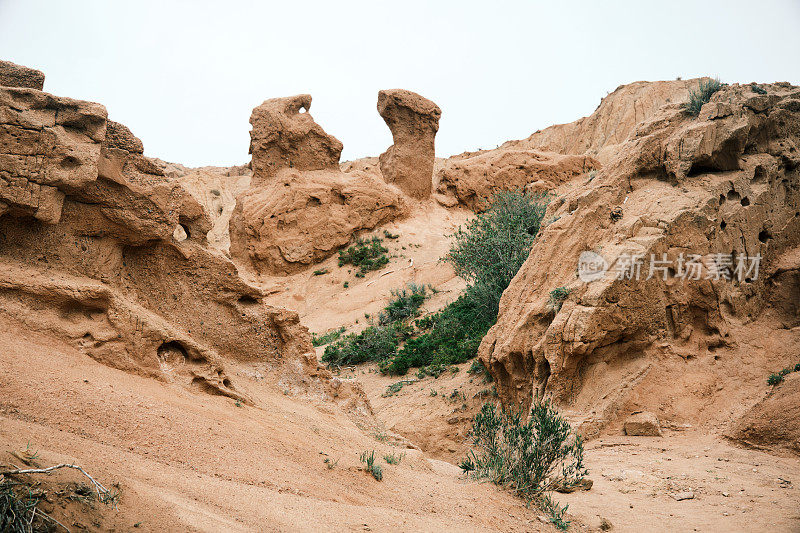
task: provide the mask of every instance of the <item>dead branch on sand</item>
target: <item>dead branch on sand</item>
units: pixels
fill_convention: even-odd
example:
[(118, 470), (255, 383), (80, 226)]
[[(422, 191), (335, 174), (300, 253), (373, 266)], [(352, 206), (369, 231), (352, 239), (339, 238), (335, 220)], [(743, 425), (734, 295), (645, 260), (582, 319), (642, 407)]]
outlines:
[(101, 502), (106, 503), (114, 503), (119, 495), (115, 492), (107, 489), (90, 475), (81, 467), (77, 465), (63, 463), (45, 468), (21, 469), (17, 469), (4, 471), (0, 471), (0, 476), (28, 474), (49, 474), (56, 470), (64, 468), (74, 469), (80, 471), (84, 476), (90, 480)]

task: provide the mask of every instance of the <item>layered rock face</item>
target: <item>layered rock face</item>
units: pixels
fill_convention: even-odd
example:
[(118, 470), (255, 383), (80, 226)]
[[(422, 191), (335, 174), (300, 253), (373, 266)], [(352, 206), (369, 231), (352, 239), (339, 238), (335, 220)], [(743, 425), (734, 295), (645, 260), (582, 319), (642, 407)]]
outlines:
[(437, 174), (437, 192), (445, 198), (453, 198), (452, 204), (459, 203), (477, 212), (487, 208), (493, 195), (499, 190), (515, 189), (535, 193), (543, 193), (601, 167), (598, 161), (589, 156), (514, 149), (498, 149), (475, 154), (467, 154), (453, 157), (446, 160)]
[(250, 187), (238, 197), (230, 222), (230, 254), (237, 262), (258, 273), (285, 274), (301, 270), (328, 257), (350, 241), (356, 232), (371, 229), (407, 213), (407, 205), (400, 191), (382, 181), (376, 173), (364, 170), (353, 170), (346, 173), (339, 170), (339, 156), (343, 146), (315, 123), (309, 113), (299, 113), (297, 108), (310, 105), (310, 96), (270, 99), (254, 110), (251, 120), (253, 127), (251, 150), (253, 175)]
[[(752, 400), (734, 387), (723, 396), (703, 392), (725, 386), (713, 377), (727, 371), (732, 380), (764, 380), (740, 370), (750, 363), (738, 344), (769, 307), (770, 317), (789, 328), (800, 325), (800, 314), (784, 300), (800, 298), (800, 151), (800, 89), (784, 83), (758, 87), (731, 85), (716, 93), (697, 118), (687, 115), (678, 103), (668, 103), (634, 128), (629, 138), (606, 156), (607, 162), (594, 178), (561, 190), (564, 194), (551, 203), (547, 216), (553, 220), (537, 237), (529, 258), (502, 297), (500, 317), (480, 346), (480, 357), (496, 378), (498, 393), (505, 402), (527, 405), (537, 396), (549, 396), (564, 410), (580, 416), (583, 430), (590, 435), (626, 410), (649, 409), (669, 418), (723, 398), (722, 410)], [(570, 293), (563, 305), (554, 305), (550, 292), (563, 287)], [(675, 388), (683, 382), (693, 389), (680, 393)], [(761, 358), (778, 357), (781, 347)], [(672, 394), (685, 396), (682, 405)], [(581, 280), (580, 273), (597, 273)], [(725, 365), (725, 357), (738, 364)]]
[(377, 109), (391, 131), (393, 138), (393, 145), (380, 156), (380, 169), (385, 180), (396, 185), (411, 197), (419, 199), (427, 198), (431, 195), (435, 152), (435, 136), (438, 130), (441, 110), (435, 103), (411, 91), (396, 89), (379, 91)]
[(437, 172), (435, 180), (439, 200), (446, 205), (461, 204), (475, 210), (483, 210), (495, 192), (502, 189), (513, 189), (540, 192), (554, 189), (570, 181), (585, 178), (592, 171), (600, 170), (616, 152), (618, 146), (630, 136), (638, 124), (653, 115), (663, 104), (685, 101), (691, 88), (696, 87), (699, 80), (675, 81), (637, 82), (621, 86), (604, 98), (593, 114), (568, 124), (555, 125), (535, 133), (526, 139), (506, 142), (496, 149), (464, 153), (447, 159)]
[(108, 120), (106, 110), (98, 104), (57, 97), (32, 88), (0, 87), (0, 312), (6, 320), (21, 320), (33, 328), (46, 330), (69, 339), (95, 359), (116, 368), (249, 401), (224, 368), (223, 361), (229, 358), (262, 370), (282, 369), (300, 384), (318, 373), (310, 337), (296, 313), (262, 304), (262, 290), (244, 281), (231, 261), (205, 246), (205, 235), (212, 227), (200, 204), (152, 161), (142, 155), (142, 143), (126, 127)]

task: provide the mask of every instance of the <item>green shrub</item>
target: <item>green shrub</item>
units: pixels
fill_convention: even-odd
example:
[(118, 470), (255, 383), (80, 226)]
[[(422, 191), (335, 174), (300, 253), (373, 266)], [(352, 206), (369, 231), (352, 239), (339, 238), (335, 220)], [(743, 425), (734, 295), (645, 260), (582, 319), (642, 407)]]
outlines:
[(751, 89), (754, 93), (763, 95), (768, 93), (766, 90), (760, 87), (755, 84), (751, 84)]
[(546, 400), (534, 404), (526, 423), (520, 412), (497, 410), (492, 403), (486, 403), (475, 417), (471, 433), (473, 447), (460, 465), (463, 470), (477, 479), (487, 479), (501, 486), (509, 488), (549, 513), (553, 522), (564, 524), (563, 517), (566, 507), (560, 508), (550, 500), (547, 494), (559, 487), (575, 487), (587, 473), (583, 463), (583, 445), (580, 436), (573, 433), (569, 424)]
[(387, 230), (383, 230), (383, 234), (385, 238), (392, 240), (395, 240), (399, 238), (399, 235), (397, 234), (393, 234)]
[(483, 337), (496, 320), (496, 315), (487, 314), (482, 304), (482, 300), (473, 296), (474, 289), (469, 288), (457, 300), (433, 315), (416, 321), (415, 324), (421, 334), (408, 340), (402, 347), (395, 357), (381, 364), (380, 368), (383, 373), (398, 375), (404, 374), (412, 367), (434, 366), (429, 373), (433, 376), (438, 366), (443, 371), (446, 366), (462, 363), (476, 356), (478, 348)]
[(549, 304), (556, 312), (560, 311), (561, 307), (571, 291), (564, 287), (557, 287), (550, 292), (549, 297)]
[(777, 372), (770, 375), (767, 380), (768, 385), (773, 386), (777, 385), (784, 381), (785, 376), (793, 372), (800, 372), (800, 363), (798, 363), (793, 366), (787, 367)]
[[(411, 367), (420, 367), (420, 376), (430, 375), (436, 377), (453, 365), (465, 362), (475, 357), (481, 341), (496, 320), (501, 295), (529, 254), (534, 239), (539, 231), (547, 204), (547, 196), (505, 191), (496, 194), (489, 209), (455, 233), (455, 241), (445, 259), (470, 284), (461, 296), (438, 312), (409, 323), (418, 314), (419, 308), (428, 295), (425, 287), (411, 284), (406, 289), (392, 292), (392, 298), (379, 317), (379, 325), (371, 326), (358, 335), (349, 335), (326, 347), (323, 361), (336, 365), (350, 365), (368, 361), (378, 361), (381, 372), (396, 375), (406, 374)], [(380, 240), (374, 237), (370, 244), (380, 246)], [(340, 264), (345, 260), (340, 252)]]
[(390, 262), (387, 254), (389, 250), (382, 245), (382, 240), (378, 237), (373, 237), (369, 240), (357, 239), (354, 245), (350, 246), (345, 250), (340, 250), (338, 264), (341, 267), (348, 263), (360, 269), (356, 274), (357, 277), (363, 277), (367, 272), (381, 269)]
[(768, 385), (773, 386), (780, 384), (784, 379), (784, 375), (783, 375), (779, 373), (774, 373), (769, 376), (767, 381)]
[(313, 275), (316, 276), (324, 275), (325, 274), (329, 273), (329, 271), (326, 267), (325, 269), (321, 269), (313, 271)]
[(360, 461), (365, 464), (365, 471), (369, 473), (378, 481), (382, 481), (382, 470), (380, 465), (375, 463), (375, 453), (373, 449), (368, 455), (367, 451), (362, 452), (360, 457)]
[(687, 113), (693, 116), (697, 116), (705, 103), (709, 102), (712, 95), (716, 92), (720, 90), (723, 86), (719, 79), (713, 78), (706, 81), (701, 81), (697, 91), (691, 90), (689, 96), (689, 101), (684, 106)]
[(399, 331), (394, 326), (370, 326), (359, 333), (351, 333), (338, 341), (327, 346), (321, 360), (335, 366), (353, 365), (371, 361), (381, 361), (395, 353), (401, 336)]
[(406, 289), (391, 291), (392, 298), (389, 303), (379, 315), (379, 320), (380, 324), (385, 325), (410, 318), (418, 315), (420, 306), (422, 305), (427, 297), (425, 286), (414, 283), (409, 283)]
[(501, 191), (496, 193), (488, 210), (480, 214), (463, 228), (459, 228), (453, 236), (455, 241), (445, 259), (452, 265), (457, 275), (468, 282), (472, 288), (472, 297), (486, 307), (487, 314), (496, 317), (501, 296), (528, 256), (534, 239), (538, 233), (549, 200), (547, 195), (529, 195), (514, 191)]
[(328, 344), (335, 341), (339, 339), (346, 329), (343, 325), (342, 327), (329, 331), (319, 336), (313, 333), (312, 334), (312, 344), (316, 347)]

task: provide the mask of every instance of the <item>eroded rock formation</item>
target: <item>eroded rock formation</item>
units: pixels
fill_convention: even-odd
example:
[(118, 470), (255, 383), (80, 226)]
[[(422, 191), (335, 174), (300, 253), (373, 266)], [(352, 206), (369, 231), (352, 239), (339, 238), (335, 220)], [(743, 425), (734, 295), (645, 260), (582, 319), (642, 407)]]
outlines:
[[(668, 103), (636, 125), (628, 139), (605, 156), (607, 162), (595, 178), (564, 189), (547, 211), (552, 222), (538, 235), (529, 258), (502, 297), (499, 320), (482, 342), (479, 354), (497, 380), (498, 393), (505, 402), (529, 405), (535, 396), (551, 396), (561, 408), (579, 417), (585, 433), (591, 434), (626, 410), (651, 410), (663, 419), (680, 419), (700, 410), (725, 412), (756, 400), (747, 396), (745, 383), (763, 383), (765, 376), (740, 371), (745, 365), (764, 365), (765, 357), (782, 358), (797, 340), (792, 334), (757, 359), (745, 348), (746, 336), (759, 337), (758, 320), (771, 320), (790, 328), (800, 324), (796, 308), (783, 301), (798, 298), (800, 223), (800, 88), (785, 84), (761, 85), (767, 94), (759, 94), (749, 85), (728, 85), (713, 96), (696, 118), (686, 114), (679, 103)], [(579, 258), (588, 251), (607, 271), (591, 282), (579, 280)], [(558, 287), (571, 291), (563, 306), (554, 306), (549, 293)], [(699, 279), (686, 278), (687, 262), (691, 257)], [(749, 269), (760, 255), (758, 276)]]
[(666, 104), (686, 101), (689, 91), (696, 88), (700, 79), (646, 82), (642, 81), (620, 86), (601, 100), (597, 108), (591, 115), (567, 124), (554, 125), (534, 133), (528, 139), (509, 141), (500, 146), (500, 149), (522, 149), (569, 154), (584, 154), (595, 158), (602, 164), (607, 163), (616, 153), (618, 145), (626, 141), (640, 123), (646, 120)]
[(284, 168), (292, 168), (300, 171), (311, 170), (337, 170), (343, 146), (336, 138), (326, 133), (313, 119), (309, 113), (312, 97), (306, 94), (291, 97), (270, 99), (254, 109), (251, 115), (250, 122), (252, 126), (250, 152), (252, 156), (252, 168), (258, 182), (265, 180)]
[[(67, 338), (95, 359), (116, 368), (249, 401), (224, 368), (224, 360), (234, 360), (266, 375), (274, 369), (288, 391), (326, 373), (318, 369), (309, 335), (294, 312), (264, 304), (262, 290), (242, 280), (232, 262), (205, 245), (205, 236), (212, 226), (201, 205), (155, 163), (142, 155), (142, 144), (126, 127), (108, 120), (105, 108), (97, 104), (53, 96), (34, 88), (0, 87), (0, 315)], [(318, 386), (324, 394), (334, 394), (328, 380)]]
[(339, 155), (343, 146), (334, 138), (327, 135), (308, 113), (299, 113), (297, 108), (310, 105), (310, 96), (270, 99), (254, 110), (251, 121), (253, 125), (252, 160), (253, 175), (250, 188), (239, 196), (230, 221), (230, 253), (238, 262), (260, 273), (282, 274), (298, 271), (326, 258), (348, 243), (357, 232), (373, 228), (405, 214), (407, 207), (401, 192), (385, 183), (374, 171), (354, 170), (344, 173), (339, 168)]
[(437, 174), (437, 192), (445, 198), (454, 198), (453, 204), (459, 203), (477, 211), (485, 209), (494, 194), (499, 190), (517, 189), (535, 193), (544, 193), (578, 177), (600, 168), (600, 164), (594, 158), (584, 155), (564, 155), (556, 153), (531, 150), (505, 149), (451, 157), (445, 161)]
[(8, 61), (0, 61), (0, 86), (26, 88), (42, 90), (45, 77), (44, 73), (38, 70), (19, 65)]
[(391, 131), (393, 138), (393, 145), (380, 156), (380, 168), (385, 180), (396, 185), (411, 197), (421, 199), (427, 198), (431, 195), (434, 163), (435, 159), (435, 136), (438, 130), (441, 110), (435, 103), (411, 91), (396, 89), (379, 91), (377, 109)]
[(774, 388), (764, 399), (754, 406), (736, 423), (727, 436), (732, 439), (752, 447), (763, 448), (779, 448), (800, 456), (800, 373), (795, 372), (786, 376), (785, 382)]

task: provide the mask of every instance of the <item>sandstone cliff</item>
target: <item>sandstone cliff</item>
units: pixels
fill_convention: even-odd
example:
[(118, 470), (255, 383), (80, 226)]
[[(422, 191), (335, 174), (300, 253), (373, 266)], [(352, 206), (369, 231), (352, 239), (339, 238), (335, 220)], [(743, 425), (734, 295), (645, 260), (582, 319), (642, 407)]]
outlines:
[(568, 124), (555, 125), (536, 132), (526, 139), (509, 141), (495, 149), (464, 153), (447, 159), (437, 172), (435, 181), (437, 190), (444, 204), (460, 203), (476, 210), (485, 208), (489, 199), (498, 189), (523, 189), (535, 192), (550, 190), (601, 168), (616, 152), (618, 146), (630, 136), (638, 124), (652, 116), (662, 106), (671, 102), (682, 102), (687, 99), (690, 88), (696, 87), (698, 80), (637, 82), (621, 86), (604, 98), (593, 114)]
[[(309, 335), (294, 312), (264, 304), (262, 290), (244, 281), (231, 261), (206, 245), (206, 233), (213, 227), (201, 205), (153, 161), (143, 156), (142, 143), (124, 126), (109, 120), (102, 105), (49, 95), (36, 88), (0, 87), (0, 313), (5, 319), (20, 321), (35, 329), (46, 330), (70, 341), (92, 358), (119, 369), (246, 401), (250, 400), (225, 368), (225, 361), (237, 361), (253, 371), (272, 375), (288, 389), (312, 389), (334, 396), (326, 371), (318, 369)], [(0, 81), (11, 77), (2, 63)]]
[[(759, 86), (730, 85), (715, 94), (695, 119), (673, 100), (654, 111), (625, 110), (624, 117), (634, 113), (635, 126), (622, 119), (629, 134), (605, 129), (595, 116), (532, 138), (539, 147), (592, 152), (605, 164), (597, 174), (562, 185), (548, 211), (551, 222), (538, 236), (527, 261), (503, 296), (499, 320), (481, 344), (480, 356), (496, 378), (499, 395), (507, 403), (529, 404), (535, 396), (547, 395), (582, 422), (584, 433), (592, 434), (624, 413), (647, 408), (670, 420), (724, 422), (758, 400), (751, 393), (764, 390), (765, 369), (790, 356), (798, 345), (796, 309), (786, 302), (797, 298), (800, 236), (800, 89), (784, 83)], [(579, 279), (579, 258), (588, 252), (606, 272), (588, 283)], [(564, 302), (554, 302), (550, 292), (559, 287), (569, 294)], [(641, 274), (638, 280), (627, 274), (632, 257)], [(689, 259), (699, 279), (686, 277)], [(760, 271), (747, 270), (760, 255)]]

